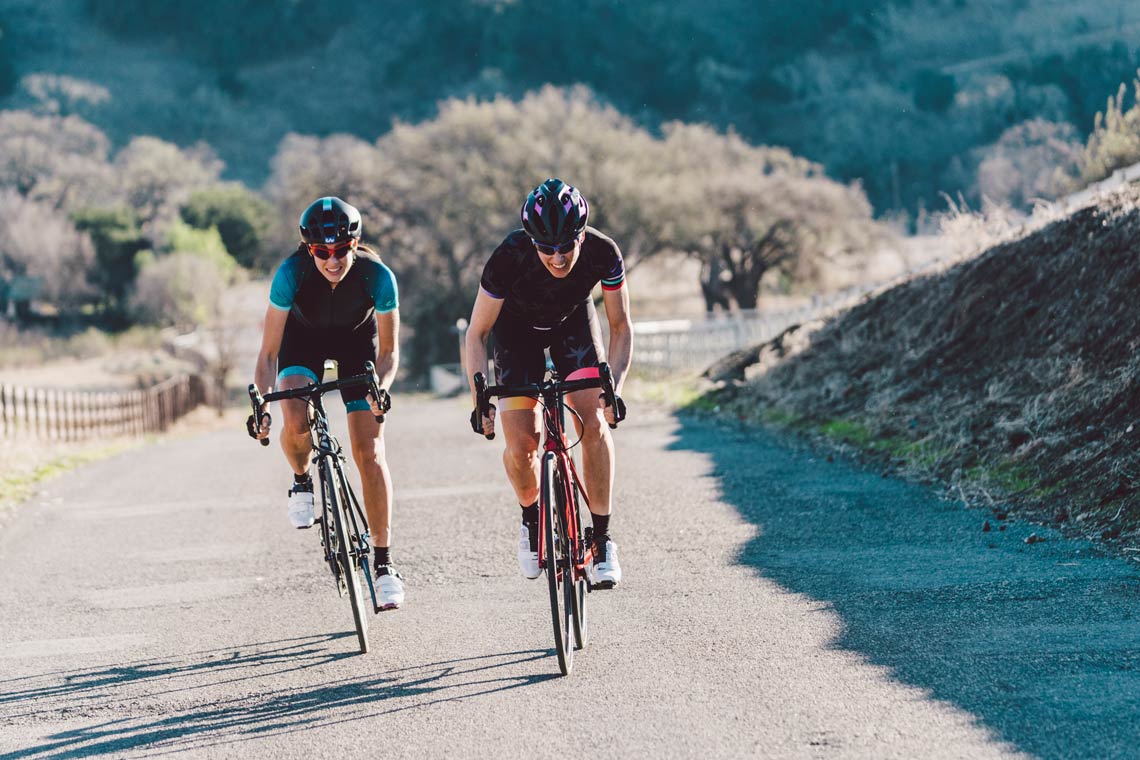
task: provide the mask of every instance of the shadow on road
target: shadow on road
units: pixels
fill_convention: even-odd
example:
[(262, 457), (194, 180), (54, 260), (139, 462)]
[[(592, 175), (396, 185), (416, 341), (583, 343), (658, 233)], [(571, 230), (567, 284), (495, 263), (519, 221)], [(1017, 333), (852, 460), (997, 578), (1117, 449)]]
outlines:
[[(1021, 750), (1046, 758), (1137, 756), (1136, 726), (1140, 725), (1140, 585), (1136, 566), (1106, 556), (1089, 542), (1063, 539), (1057, 532), (1015, 522), (1005, 526), (991, 514), (939, 499), (925, 489), (804, 452), (792, 451), (764, 434), (729, 429), (682, 417), (674, 448), (702, 452), (710, 456), (724, 499), (759, 530), (743, 548), (738, 560), (785, 587), (826, 604), (839, 616), (844, 629), (833, 646), (861, 654), (868, 662), (888, 667), (899, 681), (929, 690), (931, 697), (957, 705)], [(1026, 545), (1030, 532), (1047, 540)], [(993, 530), (982, 532), (987, 518)]]
[[(149, 660), (102, 668), (68, 671), (0, 681), (0, 718), (6, 721), (90, 719), (99, 715), (120, 716), (129, 711), (132, 715), (53, 734), (37, 745), (0, 755), (0, 760), (41, 757), (68, 758), (115, 754), (142, 747), (174, 751), (195, 747), (224, 744), (354, 720), (502, 691), (555, 678), (553, 674), (515, 675), (514, 666), (550, 656), (547, 649), (470, 657), (301, 687), (265, 688), (293, 672), (328, 664), (358, 654), (328, 652), (328, 642), (354, 633), (305, 637), (201, 652), (170, 660)], [(243, 691), (233, 683), (250, 680), (249, 693), (239, 697), (220, 697)], [(196, 705), (171, 712), (171, 703)]]

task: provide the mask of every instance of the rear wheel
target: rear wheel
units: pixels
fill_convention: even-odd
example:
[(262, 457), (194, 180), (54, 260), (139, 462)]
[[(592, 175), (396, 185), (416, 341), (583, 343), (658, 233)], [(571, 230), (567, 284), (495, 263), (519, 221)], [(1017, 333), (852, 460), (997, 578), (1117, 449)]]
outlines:
[(568, 571), (569, 559), (566, 549), (566, 531), (562, 529), (561, 506), (562, 498), (553, 453), (547, 453), (543, 459), (541, 487), (541, 519), (543, 523), (543, 559), (548, 582), (551, 614), (556, 650), (560, 671), (565, 675), (570, 674), (573, 664), (573, 647), (571, 641), (573, 623), (572, 580)]
[[(349, 534), (347, 509), (352, 508), (342, 498), (338, 498), (338, 491), (333, 482), (326, 484), (326, 493), (333, 518), (336, 540), (338, 547), (337, 555), (342, 577), (346, 583), (361, 653), (368, 653), (367, 625), (368, 621), (362, 592), (360, 586), (357, 565), (354, 559)], [(330, 482), (334, 479), (332, 472), (336, 467), (330, 464), (326, 469)]]

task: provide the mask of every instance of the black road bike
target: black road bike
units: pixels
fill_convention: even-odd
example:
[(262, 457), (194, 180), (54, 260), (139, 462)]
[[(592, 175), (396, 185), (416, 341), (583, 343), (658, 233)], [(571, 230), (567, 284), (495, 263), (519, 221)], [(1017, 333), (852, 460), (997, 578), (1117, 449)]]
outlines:
[[(364, 597), (359, 583), (361, 575), (370, 593), (373, 613), (379, 612), (369, 561), (371, 546), (365, 514), (345, 475), (345, 456), (337, 439), (332, 435), (322, 400), (323, 394), (336, 390), (346, 390), (364, 387), (379, 403), (381, 409), (386, 413), (391, 407), (389, 393), (379, 388), (373, 363), (369, 362), (365, 365), (366, 372), (352, 377), (262, 395), (253, 384), (247, 388), (254, 413), (249, 422), (251, 436), (256, 428), (252, 420), (260, 418), (265, 425), (271, 419), (269, 413), (261, 411), (266, 403), (286, 399), (301, 399), (307, 401), (309, 426), (320, 485), (321, 513), (317, 521), (324, 558), (333, 575), (340, 595), (349, 597), (361, 653), (367, 653), (369, 648), (367, 633), (368, 620)], [(375, 417), (378, 422), (384, 422), (382, 414)], [(267, 446), (270, 440), (261, 439), (262, 445)]]
[(568, 675), (573, 668), (574, 650), (585, 648), (588, 633), (587, 594), (595, 588), (610, 587), (610, 583), (593, 586), (588, 580), (586, 569), (593, 558), (592, 527), (581, 528), (580, 503), (589, 508), (588, 497), (569, 452), (580, 442), (568, 443), (565, 434), (563, 409), (578, 416), (564, 401), (565, 394), (583, 389), (600, 388), (607, 407), (616, 404), (611, 370), (608, 364), (601, 363), (597, 378), (564, 381), (552, 370), (549, 377), (541, 383), (515, 386), (488, 386), (484, 374), (476, 373), (473, 378), (479, 417), (489, 416), (490, 400), (495, 397), (526, 396), (538, 399), (542, 407), (544, 439), (540, 473), (539, 511), (539, 566), (547, 577), (556, 653), (561, 674)]

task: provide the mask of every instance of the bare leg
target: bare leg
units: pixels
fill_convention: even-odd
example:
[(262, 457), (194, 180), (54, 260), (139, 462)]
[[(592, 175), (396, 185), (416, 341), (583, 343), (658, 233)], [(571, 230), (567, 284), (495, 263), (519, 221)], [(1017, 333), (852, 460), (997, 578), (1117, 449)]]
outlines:
[(599, 404), (599, 390), (587, 389), (568, 394), (567, 400), (582, 419), (584, 425), (579, 427), (578, 420), (574, 419), (575, 426), (581, 436), (583, 473), (582, 474), (591, 512), (598, 515), (608, 515), (611, 511), (611, 498), (615, 461), (613, 441)]
[[(291, 468), (297, 476), (308, 472), (312, 449), (312, 445), (307, 416), (307, 402), (297, 399), (287, 399), (279, 402), (283, 419), (281, 430), (279, 437), (281, 447)], [(286, 390), (304, 387), (312, 382), (309, 377), (302, 375), (290, 375), (281, 379), (276, 390)]]
[(515, 491), (520, 505), (526, 506), (537, 502), (539, 491), (539, 461), (538, 454), (540, 438), (539, 419), (537, 409), (503, 411), (497, 415), (497, 420), (501, 426), (505, 438), (506, 446), (503, 456), (504, 465), (510, 482)]
[(353, 457), (361, 478), (364, 504), (372, 545), (378, 547), (389, 547), (391, 543), (391, 519), (393, 496), (391, 477), (385, 457), (385, 448), (382, 436), (383, 426), (377, 422), (369, 410), (349, 412), (347, 416)]

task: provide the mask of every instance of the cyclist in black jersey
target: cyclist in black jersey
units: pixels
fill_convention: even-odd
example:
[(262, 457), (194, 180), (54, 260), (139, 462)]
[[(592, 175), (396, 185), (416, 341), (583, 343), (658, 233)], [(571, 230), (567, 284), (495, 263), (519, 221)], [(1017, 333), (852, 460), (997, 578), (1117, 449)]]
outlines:
[[(381, 391), (387, 392), (397, 372), (399, 316), (396, 278), (375, 253), (359, 243), (363, 224), (358, 210), (337, 197), (322, 197), (310, 205), (300, 217), (301, 244), (279, 267), (273, 279), (254, 381), (263, 394), (321, 382), (326, 358), (337, 360), (339, 377), (348, 377), (365, 371), (365, 362), (374, 361)], [(403, 580), (393, 567), (390, 554), (392, 499), (391, 477), (385, 458), (383, 427), (373, 416), (381, 413), (379, 401), (361, 390), (341, 393), (346, 406), (352, 453), (361, 477), (365, 510), (376, 563), (375, 581), (378, 604), (384, 609), (398, 608), (405, 598)], [(280, 443), (295, 476), (289, 492), (289, 519), (296, 528), (308, 528), (315, 523), (313, 483), (308, 469), (312, 451), (305, 401), (288, 400), (281, 402), (283, 420)], [(260, 440), (269, 436), (269, 425), (252, 428)]]
[[(567, 400), (582, 419), (583, 477), (589, 499), (595, 539), (594, 563), (587, 569), (592, 583), (613, 586), (622, 580), (616, 545), (609, 533), (615, 452), (608, 424), (624, 419), (625, 411), (620, 393), (632, 356), (632, 327), (622, 254), (615, 242), (587, 224), (589, 207), (579, 190), (557, 179), (549, 179), (528, 195), (521, 211), (523, 228), (510, 233), (491, 255), (484, 268), (466, 337), (466, 366), (471, 374), (488, 365), (488, 340), (492, 341), (497, 383), (515, 385), (542, 381), (547, 349), (562, 379), (596, 378), (603, 353), (597, 315), (590, 293), (600, 282), (610, 334), (608, 355), (618, 396), (615, 406), (606, 408), (596, 389), (570, 393)], [(518, 543), (519, 570), (529, 579), (540, 575), (537, 558), (540, 424), (535, 398), (501, 398), (499, 416), (505, 439), (504, 465), (523, 511)], [(477, 410), (471, 416), (472, 430), (483, 435), (495, 432), (497, 411), (492, 406), (490, 417), (479, 419)]]

